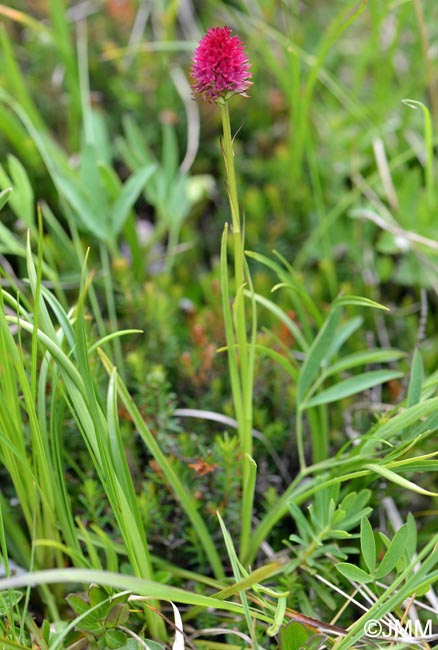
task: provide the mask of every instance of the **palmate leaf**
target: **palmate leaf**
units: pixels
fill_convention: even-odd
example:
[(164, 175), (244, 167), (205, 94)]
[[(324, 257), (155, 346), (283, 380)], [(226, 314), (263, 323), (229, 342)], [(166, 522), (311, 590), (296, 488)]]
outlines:
[(340, 507), (345, 511), (346, 515), (342, 522), (342, 526), (344, 530), (351, 530), (351, 528), (355, 527), (362, 517), (367, 516), (372, 512), (372, 508), (367, 504), (371, 496), (371, 491), (368, 489), (364, 489), (359, 492), (348, 492), (341, 502)]
[(321, 392), (317, 395), (305, 402), (303, 406), (308, 407), (334, 402), (346, 397), (356, 394), (373, 387), (403, 376), (403, 372), (388, 370), (378, 370), (363, 373), (342, 381)]
[[(140, 169), (131, 176), (121, 188), (114, 202), (110, 206), (110, 197), (103, 181), (110, 182), (110, 175), (101, 169), (96, 162), (96, 172), (93, 176), (95, 180), (93, 191), (78, 178), (74, 180), (60, 174), (56, 175), (56, 183), (59, 191), (74, 211), (75, 216), (82, 229), (90, 232), (100, 240), (115, 239), (122, 229), (134, 205), (156, 168), (155, 164), (148, 165)], [(84, 170), (89, 168), (86, 160)]]

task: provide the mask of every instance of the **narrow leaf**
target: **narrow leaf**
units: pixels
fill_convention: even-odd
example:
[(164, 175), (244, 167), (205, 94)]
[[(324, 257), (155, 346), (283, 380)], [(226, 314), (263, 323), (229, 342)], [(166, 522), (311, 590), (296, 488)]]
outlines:
[[(382, 425), (375, 430), (375, 434), (379, 439), (388, 440), (410, 426), (417, 424), (432, 413), (435, 413), (438, 407), (438, 398), (434, 397), (423, 401), (408, 408), (402, 410), (396, 415), (383, 421)], [(366, 453), (367, 449), (374, 447), (375, 441), (371, 438), (365, 441), (361, 448), (362, 453)]]
[(400, 476), (391, 470), (381, 465), (373, 464), (368, 464), (363, 467), (368, 469), (382, 476), (388, 480), (402, 487), (415, 492), (426, 495), (431, 496), (438, 496), (438, 493), (429, 491), (422, 488), (416, 484)]
[(370, 573), (374, 572), (376, 564), (376, 547), (373, 529), (367, 517), (362, 517), (361, 524), (360, 539), (362, 556), (367, 567)]
[(385, 370), (378, 370), (363, 373), (342, 381), (338, 383), (326, 390), (320, 393), (303, 404), (307, 408), (313, 406), (330, 403), (364, 391), (375, 386), (380, 385), (390, 380), (401, 377), (404, 375), (400, 371)]
[(337, 570), (344, 576), (348, 579), (357, 582), (361, 584), (365, 584), (373, 581), (373, 577), (360, 568), (355, 565), (346, 562), (342, 562), (335, 565)]
[(8, 163), (10, 175), (15, 191), (13, 196), (15, 203), (15, 210), (18, 217), (25, 223), (26, 227), (31, 229), (35, 227), (34, 210), (34, 196), (32, 186), (26, 171), (21, 162), (14, 156), (10, 155), (8, 158)]
[(123, 227), (126, 220), (130, 212), (145, 186), (147, 182), (156, 170), (157, 166), (153, 163), (142, 168), (132, 175), (124, 185), (112, 208), (111, 232), (113, 236), (117, 236)]
[(341, 311), (337, 308), (333, 308), (319, 332), (308, 352), (301, 371), (297, 387), (297, 398), (298, 404), (302, 403), (308, 390), (315, 379), (324, 361), (326, 355), (331, 345), (332, 339), (340, 319)]
[[(302, 333), (296, 323), (279, 307), (275, 303), (261, 295), (256, 293), (254, 296), (255, 301), (267, 309), (279, 319), (286, 327), (290, 332), (297, 343), (303, 351), (307, 351), (309, 347)], [(244, 291), (246, 297), (252, 297), (250, 291)]]
[(289, 509), (297, 527), (300, 537), (308, 544), (312, 541), (319, 543), (308, 521), (304, 515), (299, 507), (292, 501), (287, 504)]
[(416, 347), (413, 357), (410, 379), (407, 396), (407, 406), (410, 407), (420, 402), (423, 379), (423, 364), (421, 355)]
[(406, 524), (403, 524), (395, 534), (375, 574), (375, 579), (380, 579), (387, 575), (392, 571), (402, 556), (406, 545), (408, 533), (408, 529)]
[(399, 350), (390, 348), (386, 349), (377, 349), (371, 349), (358, 351), (343, 357), (342, 359), (330, 365), (326, 372), (326, 376), (331, 376), (349, 370), (358, 366), (362, 366), (370, 364), (381, 363), (397, 360), (405, 356), (405, 353)]
[(336, 300), (334, 304), (337, 306), (344, 306), (349, 305), (369, 307), (374, 308), (381, 309), (386, 311), (390, 311), (389, 308), (374, 301), (360, 296), (342, 296)]
[(325, 361), (327, 365), (342, 347), (347, 340), (360, 328), (363, 322), (363, 318), (358, 316), (347, 320), (339, 325), (332, 339)]
[(113, 167), (103, 162), (99, 161), (98, 166), (100, 181), (110, 201), (111, 202), (115, 201), (117, 197), (121, 191), (122, 187), (122, 183), (117, 173)]
[[(235, 581), (238, 582), (241, 578), (242, 572), (244, 571), (239, 562), (233, 543), (231, 536), (225, 525), (225, 524), (218, 511), (217, 515), (225, 543), (226, 548), (232, 569)], [(244, 614), (249, 633), (251, 633), (252, 629), (251, 615), (249, 606), (245, 591), (240, 591), (239, 593), (244, 612)], [(257, 644), (254, 643), (255, 650), (257, 650)]]
[(417, 545), (417, 533), (415, 517), (412, 513), (408, 513), (407, 520), (407, 531), (408, 531), (406, 547), (406, 551), (409, 558), (412, 558), (416, 551)]
[(107, 235), (106, 230), (106, 224), (99, 221), (94, 213), (90, 208), (89, 198), (82, 188), (77, 187), (74, 183), (65, 176), (57, 175), (55, 180), (57, 188), (60, 193), (66, 200), (73, 209), (76, 218), (81, 229), (90, 232), (100, 239), (104, 239)]
[(6, 203), (7, 203), (12, 192), (12, 189), (13, 188), (9, 187), (0, 192), (0, 209), (2, 209)]

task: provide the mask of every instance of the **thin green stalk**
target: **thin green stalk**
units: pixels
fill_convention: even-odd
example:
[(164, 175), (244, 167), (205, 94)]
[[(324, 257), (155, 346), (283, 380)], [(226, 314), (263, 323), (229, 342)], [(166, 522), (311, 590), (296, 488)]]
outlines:
[[(112, 273), (108, 247), (104, 244), (100, 242), (99, 247), (102, 266), (106, 301), (107, 305), (110, 324), (110, 331), (115, 332), (119, 329), (118, 324), (117, 313), (114, 296), (114, 289), (112, 279)], [(113, 350), (114, 356), (118, 369), (119, 373), (122, 377), (126, 377), (124, 370), (124, 363), (122, 349), (120, 340), (117, 336), (113, 341)]]
[(237, 353), (234, 338), (233, 322), (230, 305), (230, 297), (227, 258), (228, 224), (226, 222), (223, 233), (221, 244), (221, 287), (224, 322), (227, 345), (229, 373), (235, 413), (238, 424), (242, 422), (244, 417), (244, 410), (240, 380)]
[[(214, 575), (219, 579), (223, 578), (224, 572), (219, 554), (203, 519), (200, 515), (194, 497), (182, 482), (158, 444), (155, 438), (151, 433), (121, 378), (117, 375), (117, 388), (120, 399), (130, 415), (139, 435), (159, 465), (174, 493), (191, 522), (196, 532), (211, 566)], [(103, 351), (99, 349), (99, 355), (107, 372), (112, 375), (114, 368), (108, 358), (104, 355)]]
[(431, 54), (430, 40), (429, 38), (426, 20), (422, 5), (421, 0), (413, 0), (413, 4), (417, 22), (421, 44), (421, 47), (425, 65), (427, 82), (433, 118), (435, 122), (435, 125), (438, 125), (438, 77), (434, 63)]
[[(247, 334), (245, 308), (244, 290), (245, 282), (245, 266), (243, 242), (244, 238), (242, 233), (238, 198), (228, 101), (217, 102), (220, 106), (223, 130), (223, 138), (221, 142), (227, 178), (227, 188), (232, 219), (232, 226), (234, 261), (235, 297), (233, 307), (233, 321), (234, 327), (226, 327), (230, 371), (235, 375), (235, 345), (238, 351), (238, 359), (239, 381), (233, 380), (232, 389), (242, 455), (242, 484), (240, 557), (246, 556), (248, 549), (250, 537), (254, 495), (256, 466), (252, 458), (252, 389), (253, 361)], [(228, 305), (224, 305), (224, 311), (228, 312)]]
[(295, 433), (297, 449), (298, 456), (300, 469), (303, 470), (306, 468), (306, 463), (304, 450), (303, 433), (303, 410), (298, 407), (296, 414), (296, 420)]
[[(133, 571), (137, 576), (148, 580), (153, 578), (154, 574), (150, 559), (147, 541), (136, 499), (131, 477), (120, 436), (117, 419), (117, 410), (114, 387), (111, 382), (108, 390), (107, 413), (104, 412), (104, 406), (100, 400), (90, 364), (84, 317), (84, 303), (86, 295), (86, 279), (83, 275), (76, 317), (76, 331), (78, 366), (83, 383), (84, 391), (82, 395), (77, 389), (66, 382), (66, 389), (69, 397), (76, 400), (74, 416), (80, 426), (89, 446), (93, 451), (93, 459), (102, 484), (120, 530)], [(151, 611), (147, 611), (146, 616), (152, 635), (157, 638), (164, 638), (164, 627), (161, 619)]]
[(436, 197), (434, 177), (434, 149), (433, 126), (430, 112), (427, 106), (423, 103), (419, 101), (410, 99), (406, 99), (402, 102), (409, 107), (415, 110), (421, 109), (424, 117), (424, 135), (425, 157), (425, 161), (424, 165), (425, 169), (425, 181), (427, 201), (430, 209), (434, 208), (436, 201)]
[[(88, 291), (88, 297), (92, 312), (99, 336), (102, 337), (106, 336), (107, 332), (105, 323), (101, 313), (101, 311), (97, 295), (92, 284), (90, 284)], [(82, 268), (85, 262), (85, 257), (79, 233), (77, 227), (73, 218), (69, 218), (67, 213), (67, 217), (70, 233), (71, 233), (72, 241), (79, 265)]]
[[(319, 224), (323, 224), (324, 216), (327, 212), (325, 204), (319, 169), (318, 157), (314, 143), (313, 137), (309, 135), (306, 154), (315, 204), (315, 211)], [(321, 262), (322, 269), (325, 273), (327, 284), (331, 299), (335, 298), (339, 291), (333, 258), (334, 245), (333, 247), (331, 229), (325, 229), (324, 235), (321, 239), (323, 250), (323, 254)]]
[[(227, 177), (227, 187), (229, 198), (232, 217), (233, 233), (240, 233), (240, 218), (236, 180), (234, 162), (234, 154), (232, 144), (232, 139), (228, 104), (227, 100), (220, 104), (223, 131), (222, 147)], [(243, 278), (243, 262), (242, 264), (242, 280)]]
[(57, 48), (57, 52), (65, 70), (65, 83), (69, 98), (66, 108), (67, 126), (67, 133), (70, 145), (74, 149), (77, 145), (79, 138), (79, 130), (81, 109), (80, 102), (80, 89), (76, 59), (73, 41), (71, 31), (71, 24), (68, 19), (67, 13), (67, 9), (65, 0), (50, 0), (49, 4), (52, 27), (51, 35)]
[(312, 63), (305, 87), (297, 107), (298, 115), (297, 121), (291, 134), (290, 150), (291, 154), (291, 170), (292, 188), (299, 181), (302, 173), (302, 164), (309, 135), (309, 119), (311, 105), (317, 80), (323, 67), (327, 55), (334, 43), (339, 39), (341, 35), (359, 16), (366, 7), (368, 0), (363, 0), (357, 9), (351, 12), (357, 0), (351, 0), (333, 20), (322, 37), (317, 51)]
[(327, 459), (329, 455), (329, 433), (328, 414), (326, 405), (322, 405), (318, 407), (307, 409), (307, 417), (311, 434), (312, 450), (312, 463), (316, 464)]
[(44, 124), (43, 120), (29, 92), (25, 78), (21, 72), (14, 53), (10, 38), (3, 23), (0, 29), (0, 47), (2, 55), (2, 88), (7, 88), (16, 101), (28, 115), (30, 119), (37, 128), (43, 128)]

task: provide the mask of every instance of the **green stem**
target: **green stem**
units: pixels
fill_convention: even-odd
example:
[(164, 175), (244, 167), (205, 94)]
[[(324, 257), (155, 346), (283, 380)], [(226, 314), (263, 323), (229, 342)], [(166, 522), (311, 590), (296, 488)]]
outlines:
[(295, 432), (297, 449), (300, 471), (303, 471), (306, 467), (306, 463), (304, 450), (303, 431), (303, 412), (301, 409), (297, 409), (296, 418), (296, 430)]
[[(104, 288), (111, 330), (113, 332), (118, 332), (118, 322), (117, 313), (114, 295), (114, 289), (112, 279), (112, 271), (109, 251), (107, 247), (104, 243), (100, 242), (99, 247), (101, 259), (103, 275)], [(119, 337), (116, 337), (112, 343), (114, 356), (119, 374), (125, 379), (125, 369), (122, 349)]]
[[(234, 154), (232, 144), (232, 139), (228, 104), (227, 100), (219, 104), (221, 112), (223, 131), (222, 149), (225, 163), (227, 178), (227, 187), (229, 198), (232, 217), (233, 234), (240, 233), (240, 219), (238, 198), (234, 162)], [(242, 266), (242, 274), (243, 272), (243, 264)]]
[(243, 237), (241, 228), (232, 138), (228, 105), (227, 101), (219, 102), (221, 112), (223, 131), (223, 138), (221, 143), (227, 178), (227, 187), (232, 219), (232, 225), (234, 256), (235, 296), (233, 307), (233, 329), (227, 328), (227, 341), (229, 358), (236, 345), (238, 352), (239, 370), (240, 380), (233, 390), (233, 394), (242, 458), (242, 484), (240, 558), (247, 554), (251, 531), (251, 524), (255, 483), (255, 466), (249, 460), (252, 456), (252, 375), (252, 365), (250, 361), (250, 352), (247, 333), (244, 297), (245, 271)]

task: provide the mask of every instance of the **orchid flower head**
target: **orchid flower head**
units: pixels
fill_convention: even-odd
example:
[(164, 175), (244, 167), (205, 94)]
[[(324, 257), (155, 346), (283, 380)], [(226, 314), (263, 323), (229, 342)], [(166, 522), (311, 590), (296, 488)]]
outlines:
[(227, 101), (233, 94), (240, 94), (246, 96), (246, 91), (252, 84), (250, 80), (252, 76), (250, 69), (251, 65), (246, 54), (243, 44), (237, 36), (231, 34), (230, 26), (212, 27), (200, 41), (193, 56), (191, 73), (193, 81), (192, 85), (194, 94), (202, 97), (206, 101), (217, 103)]

